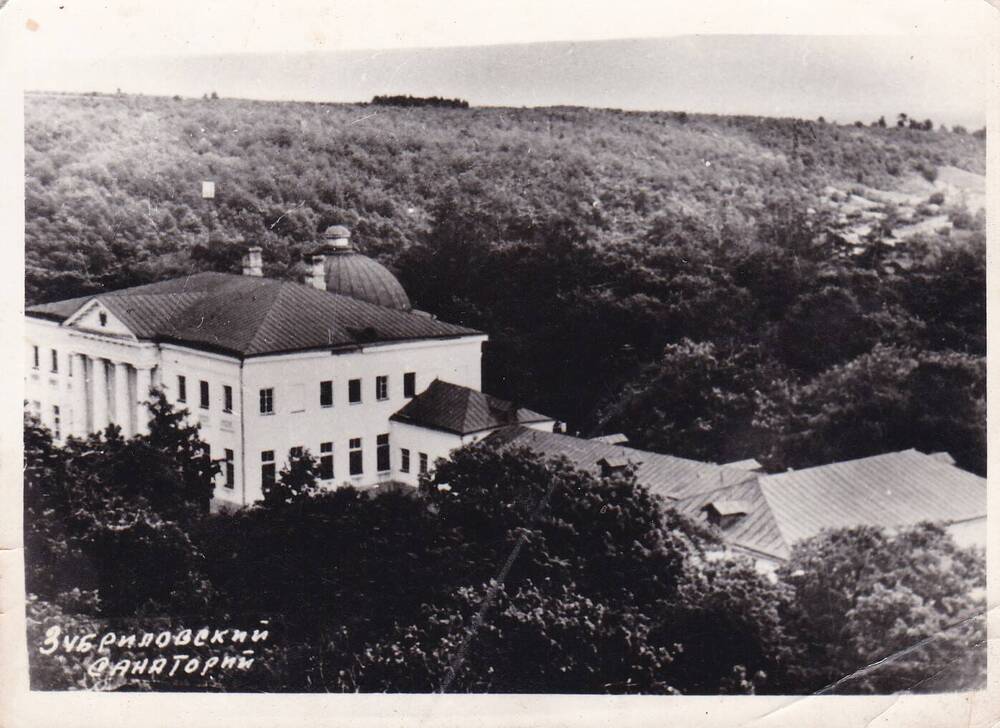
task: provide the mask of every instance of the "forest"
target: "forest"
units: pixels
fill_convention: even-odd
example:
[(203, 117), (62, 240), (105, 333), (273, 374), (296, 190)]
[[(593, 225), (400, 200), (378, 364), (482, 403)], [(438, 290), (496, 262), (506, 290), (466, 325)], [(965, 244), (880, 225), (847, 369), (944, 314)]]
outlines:
[[(484, 360), (484, 389), (564, 420), (572, 431), (586, 435), (623, 431), (636, 446), (719, 463), (754, 456), (774, 471), (908, 448), (950, 452), (963, 468), (985, 473), (985, 223), (974, 194), (948, 180), (980, 179), (985, 172), (985, 134), (866, 119), (851, 125), (805, 120), (574, 108), (462, 108), (269, 102), (114, 95), (29, 94), (26, 98), (26, 299), (29, 304), (127, 286), (204, 269), (239, 271), (239, 257), (249, 243), (264, 247), (265, 274), (302, 279), (304, 256), (328, 224), (346, 224), (356, 245), (395, 271), (418, 309), (490, 333)], [(201, 181), (215, 181), (215, 198), (201, 198)]]
[(293, 455), (262, 503), (233, 512), (209, 513), (206, 504), (218, 466), (185, 416), (154, 391), (150, 433), (125, 440), (117, 427), (60, 445), (36, 421), (26, 420), (24, 489), (28, 650), (32, 688), (148, 691), (695, 694), (893, 693), (980, 689), (985, 685), (985, 561), (980, 550), (958, 548), (944, 528), (924, 523), (894, 532), (867, 526), (826, 532), (798, 544), (773, 579), (761, 574), (747, 557), (711, 558), (718, 537), (703, 524), (676, 514), (626, 472), (598, 478), (522, 448), (498, 450), (484, 443), (463, 447), (422, 477), (419, 493), (319, 489), (311, 454)]

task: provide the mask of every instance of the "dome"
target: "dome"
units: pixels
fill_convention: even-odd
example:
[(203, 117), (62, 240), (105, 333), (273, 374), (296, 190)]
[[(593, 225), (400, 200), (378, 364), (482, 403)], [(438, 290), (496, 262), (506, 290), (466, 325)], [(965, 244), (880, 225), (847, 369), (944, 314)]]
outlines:
[(386, 307), (408, 311), (412, 308), (404, 289), (397, 279), (385, 266), (357, 251), (349, 242), (350, 232), (345, 226), (337, 225), (328, 228), (323, 234), (324, 241), (312, 254), (323, 256), (323, 274), (326, 290)]
[(325, 253), (324, 270), (327, 290), (390, 308), (409, 311), (411, 307), (409, 299), (403, 287), (394, 275), (382, 264), (352, 249)]

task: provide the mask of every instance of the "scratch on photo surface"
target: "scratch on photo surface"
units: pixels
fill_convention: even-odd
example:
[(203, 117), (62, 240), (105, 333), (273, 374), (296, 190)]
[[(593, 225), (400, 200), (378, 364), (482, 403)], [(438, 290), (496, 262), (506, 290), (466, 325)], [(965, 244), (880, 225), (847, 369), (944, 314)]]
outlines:
[[(517, 540), (511, 552), (496, 577), (492, 579), (478, 611), (473, 619), (469, 629), (458, 648), (455, 657), (447, 669), (438, 692), (443, 693), (447, 692), (454, 680), (465, 659), (473, 639), (484, 622), (486, 614), (496, 598), (497, 593), (503, 586), (506, 578), (527, 539), (527, 528), (523, 526)], [(546, 493), (530, 516), (527, 525), (534, 523), (548, 504), (559, 483), (559, 479), (554, 479)]]

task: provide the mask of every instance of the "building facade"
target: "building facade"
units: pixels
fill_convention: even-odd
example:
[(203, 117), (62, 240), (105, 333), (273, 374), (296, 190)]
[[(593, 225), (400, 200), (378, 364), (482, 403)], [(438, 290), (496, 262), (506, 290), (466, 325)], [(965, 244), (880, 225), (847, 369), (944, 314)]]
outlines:
[(327, 289), (327, 279), (313, 274), (306, 284), (263, 278), (259, 250), (250, 250), (242, 275), (208, 273), (76, 299), (29, 307), (26, 318), (27, 364), (25, 399), (28, 407), (60, 442), (118, 425), (126, 437), (147, 431), (149, 388), (157, 388), (199, 428), (219, 467), (214, 506), (240, 507), (261, 499), (264, 484), (278, 476), (292, 450), (307, 450), (318, 460), (323, 485), (369, 487), (388, 481), (414, 482), (421, 465), (447, 455), (453, 443), (429, 429), (406, 433), (406, 449), (398, 447), (390, 418), (437, 379), (476, 392), (481, 388), (481, 355), (487, 337), (478, 331), (445, 323), (413, 309), (395, 278), (375, 261), (327, 242), (337, 256), (336, 283), (351, 288), (351, 295)]

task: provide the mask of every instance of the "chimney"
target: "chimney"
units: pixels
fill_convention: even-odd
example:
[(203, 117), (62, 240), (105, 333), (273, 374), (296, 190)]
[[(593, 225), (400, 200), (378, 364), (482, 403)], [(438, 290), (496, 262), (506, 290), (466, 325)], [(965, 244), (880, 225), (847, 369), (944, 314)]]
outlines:
[(310, 272), (307, 278), (306, 283), (320, 290), (326, 290), (325, 263), (325, 255), (315, 255), (311, 257), (311, 267)]
[(262, 248), (258, 246), (251, 246), (242, 261), (243, 265), (243, 275), (259, 277), (263, 277), (262, 262)]

